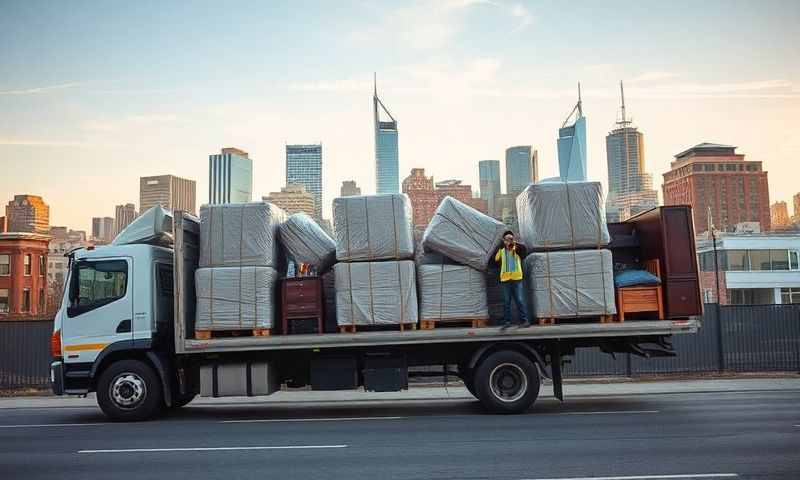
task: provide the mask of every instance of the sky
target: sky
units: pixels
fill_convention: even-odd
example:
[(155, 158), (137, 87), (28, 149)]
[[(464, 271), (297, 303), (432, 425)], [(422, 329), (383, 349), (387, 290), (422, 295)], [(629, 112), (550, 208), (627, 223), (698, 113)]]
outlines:
[(771, 201), (786, 200), (799, 191), (800, 37), (800, 2), (794, 1), (536, 1), (493, 0), (347, 1), (69, 2), (1, 0), (0, 7), (0, 203), (22, 193), (42, 195), (50, 206), (51, 224), (90, 230), (92, 216), (114, 216), (114, 205), (138, 201), (139, 176), (173, 174), (197, 180), (197, 205), (208, 201), (208, 155), (230, 145), (249, 151), (254, 164), (254, 200), (285, 185), (285, 143), (323, 143), (323, 205), (326, 218), (343, 180), (356, 180), (364, 193), (375, 192), (371, 78), (377, 73), (379, 95), (398, 122), (401, 181), (416, 166), (438, 180), (458, 178), (478, 189), (478, 160), (503, 159), (505, 147), (530, 144), (538, 149), (541, 177), (557, 175), (556, 132), (574, 105), (580, 81), (588, 127), (588, 177), (607, 183), (605, 137), (619, 115), (619, 80), (624, 80), (628, 114), (644, 134), (646, 167), (658, 187), (675, 154), (700, 142), (732, 144), (750, 160), (761, 160), (769, 174)]

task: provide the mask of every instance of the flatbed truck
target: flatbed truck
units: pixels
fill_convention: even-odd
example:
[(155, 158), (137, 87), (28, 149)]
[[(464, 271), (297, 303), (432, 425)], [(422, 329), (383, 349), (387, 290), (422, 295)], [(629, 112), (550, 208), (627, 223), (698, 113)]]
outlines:
[(84, 395), (94, 391), (100, 408), (113, 421), (136, 421), (149, 419), (166, 410), (182, 407), (199, 395), (215, 397), (268, 395), (282, 388), (310, 387), (315, 390), (359, 389), (371, 391), (395, 391), (408, 388), (409, 376), (431, 374), (413, 367), (443, 366), (441, 374), (458, 376), (488, 411), (500, 413), (526, 412), (537, 399), (544, 377), (551, 378), (554, 396), (563, 400), (561, 366), (576, 348), (599, 348), (608, 353), (632, 353), (644, 356), (674, 356), (670, 341), (671, 335), (696, 333), (701, 321), (696, 317), (662, 320), (627, 320), (623, 323), (585, 323), (552, 325), (503, 330), (496, 327), (287, 335), (193, 339), (195, 307), (194, 274), (198, 264), (199, 226), (196, 217), (176, 210), (174, 217), (171, 246), (138, 244), (102, 246), (72, 252), (64, 296), (55, 320), (51, 344), (51, 382), (55, 395)]

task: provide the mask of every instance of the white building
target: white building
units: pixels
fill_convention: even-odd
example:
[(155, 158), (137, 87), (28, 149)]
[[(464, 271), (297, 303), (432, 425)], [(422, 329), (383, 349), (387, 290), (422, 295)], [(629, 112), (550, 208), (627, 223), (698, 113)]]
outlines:
[(67, 273), (69, 265), (69, 259), (63, 255), (74, 249), (89, 246), (90, 242), (80, 240), (76, 241), (65, 239), (54, 239), (49, 243), (47, 274), (49, 293), (60, 296)]
[[(800, 303), (800, 234), (767, 233), (759, 234), (728, 234), (722, 233), (717, 236), (720, 299), (722, 304), (767, 304)], [(698, 240), (697, 248), (701, 277), (701, 283), (706, 301), (714, 301), (717, 286), (715, 272), (713, 243), (711, 239), (704, 236)]]

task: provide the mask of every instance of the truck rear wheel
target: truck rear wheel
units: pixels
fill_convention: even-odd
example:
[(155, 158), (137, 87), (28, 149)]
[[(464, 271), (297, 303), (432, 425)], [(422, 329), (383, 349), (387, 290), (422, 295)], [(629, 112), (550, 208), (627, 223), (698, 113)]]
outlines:
[(486, 409), (495, 413), (521, 413), (527, 411), (538, 397), (540, 386), (540, 377), (536, 365), (524, 355), (514, 350), (500, 350), (489, 355), (476, 366), (473, 378), (473, 388), (477, 397)]
[(149, 365), (137, 360), (122, 360), (112, 364), (101, 373), (97, 386), (97, 401), (102, 411), (113, 421), (139, 421), (149, 419), (159, 411), (162, 404), (162, 387), (157, 374)]

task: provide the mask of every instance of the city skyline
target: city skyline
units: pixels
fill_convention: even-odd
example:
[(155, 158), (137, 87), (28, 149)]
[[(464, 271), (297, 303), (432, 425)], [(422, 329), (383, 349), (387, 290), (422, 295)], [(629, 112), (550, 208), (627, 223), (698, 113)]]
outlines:
[[(208, 191), (206, 155), (224, 145), (240, 145), (259, 160), (254, 170), (254, 199), (286, 185), (281, 173), (286, 140), (312, 138), (326, 143), (322, 215), (327, 217), (342, 180), (354, 179), (366, 194), (375, 191), (373, 120), (370, 100), (374, 70), (381, 76), (381, 97), (391, 99), (392, 114), (401, 121), (399, 172), (418, 166), (438, 178), (461, 178), (466, 184), (479, 185), (477, 161), (501, 157), (506, 146), (533, 144), (539, 149), (541, 178), (557, 175), (555, 132), (575, 97), (575, 83), (581, 81), (584, 109), (593, 120), (587, 135), (588, 178), (607, 184), (605, 136), (618, 108), (617, 82), (624, 80), (628, 99), (635, 100), (637, 124), (647, 133), (647, 167), (658, 190), (675, 152), (702, 142), (731, 144), (770, 171), (770, 201), (792, 201), (794, 160), (800, 153), (793, 117), (800, 101), (800, 67), (789, 59), (800, 36), (793, 22), (800, 12), (797, 2), (785, 2), (772, 10), (742, 3), (705, 2), (694, 17), (683, 15), (680, 6), (636, 5), (625, 12), (625, 28), (589, 36), (590, 24), (620, 21), (611, 11), (579, 3), (570, 18), (572, 42), (562, 42), (563, 20), (557, 7), (525, 3), (512, 15), (512, 2), (426, 2), (376, 7), (353, 3), (336, 10), (314, 8), (310, 15), (322, 25), (298, 42), (285, 25), (294, 12), (281, 7), (255, 6), (248, 9), (206, 7), (190, 13), (192, 21), (184, 21), (186, 9), (165, 5), (153, 19), (144, 5), (124, 5), (114, 11), (52, 4), (36, 8), (12, 1), (0, 21), (0, 41), (13, 47), (3, 59), (0, 106), (7, 115), (0, 119), (0, 157), (5, 165), (24, 165), (27, 172), (0, 176), (0, 194), (6, 201), (19, 193), (41, 194), (51, 207), (51, 223), (89, 231), (92, 217), (112, 214), (115, 205), (137, 201), (139, 176), (170, 174), (196, 180), (199, 192)], [(241, 26), (222, 45), (188, 27), (213, 20)], [(277, 44), (257, 63), (251, 61), (255, 47)], [(88, 203), (75, 189), (91, 181), (93, 200)], [(720, 35), (719, 24), (739, 24), (737, 35)], [(674, 24), (685, 25), (702, 44), (688, 38)], [(320, 62), (320, 68), (306, 69), (296, 59)], [(229, 63), (225, 73), (214, 69), (221, 56)], [(27, 26), (34, 20), (47, 35), (37, 35)], [(187, 40), (197, 55), (185, 56)], [(113, 34), (120, 29), (131, 33), (123, 39)], [(237, 67), (248, 75), (226, 74)]]

